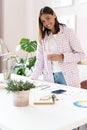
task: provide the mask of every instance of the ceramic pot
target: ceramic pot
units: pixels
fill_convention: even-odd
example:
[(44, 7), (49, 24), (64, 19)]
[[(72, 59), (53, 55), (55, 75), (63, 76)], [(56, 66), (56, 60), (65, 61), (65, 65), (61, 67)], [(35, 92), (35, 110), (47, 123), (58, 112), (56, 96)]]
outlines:
[(14, 93), (14, 98), (13, 96), (14, 100), (14, 105), (20, 107), (28, 106), (29, 104), (29, 90), (25, 90), (27, 91), (19, 91)]

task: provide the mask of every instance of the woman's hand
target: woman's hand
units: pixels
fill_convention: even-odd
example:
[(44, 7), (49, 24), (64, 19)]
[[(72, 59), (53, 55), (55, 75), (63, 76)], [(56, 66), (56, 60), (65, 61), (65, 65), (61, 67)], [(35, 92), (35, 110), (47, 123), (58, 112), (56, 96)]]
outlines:
[(64, 55), (62, 54), (48, 54), (47, 57), (48, 60), (55, 61), (63, 61), (64, 57)]

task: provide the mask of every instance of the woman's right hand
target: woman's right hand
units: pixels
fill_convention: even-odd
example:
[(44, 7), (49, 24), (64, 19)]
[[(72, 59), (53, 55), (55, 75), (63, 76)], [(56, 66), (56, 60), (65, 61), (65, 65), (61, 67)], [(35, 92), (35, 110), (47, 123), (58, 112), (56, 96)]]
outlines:
[(47, 57), (48, 60), (55, 61), (62, 61), (64, 59), (64, 55), (62, 54), (48, 54)]

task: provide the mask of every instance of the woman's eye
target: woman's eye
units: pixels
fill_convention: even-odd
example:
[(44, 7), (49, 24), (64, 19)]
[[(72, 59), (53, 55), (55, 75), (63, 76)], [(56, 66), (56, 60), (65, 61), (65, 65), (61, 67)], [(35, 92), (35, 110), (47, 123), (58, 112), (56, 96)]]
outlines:
[(43, 25), (45, 22), (46, 21), (42, 21)]

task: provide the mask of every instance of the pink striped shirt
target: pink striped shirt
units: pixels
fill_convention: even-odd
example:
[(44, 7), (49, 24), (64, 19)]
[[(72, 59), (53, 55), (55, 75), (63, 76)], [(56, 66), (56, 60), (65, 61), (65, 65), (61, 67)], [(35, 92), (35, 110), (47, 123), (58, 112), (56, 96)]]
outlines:
[[(85, 55), (77, 38), (74, 33), (72, 29), (65, 27), (60, 26), (60, 32), (58, 33), (56, 37), (57, 47), (58, 54), (63, 54), (64, 56), (64, 60), (60, 62), (59, 61), (59, 65), (61, 69), (68, 86), (79, 87), (80, 87), (79, 70), (78, 71), (77, 63), (82, 60), (85, 56)], [(47, 47), (48, 37), (50, 37), (46, 35), (42, 42), (43, 43), (38, 45), (37, 60), (35, 66), (34, 73), (33, 71), (32, 78), (34, 79), (38, 79), (38, 78), (43, 71), (43, 74), (44, 80), (51, 82), (54, 82), (52, 69), (51, 62), (52, 61), (47, 60), (47, 53), (48, 55), (47, 49), (48, 51)]]

